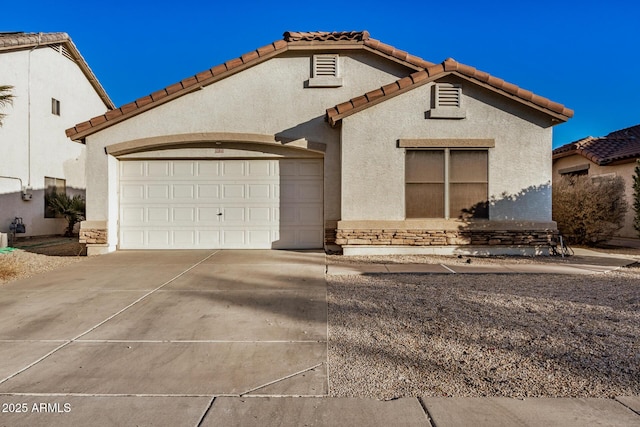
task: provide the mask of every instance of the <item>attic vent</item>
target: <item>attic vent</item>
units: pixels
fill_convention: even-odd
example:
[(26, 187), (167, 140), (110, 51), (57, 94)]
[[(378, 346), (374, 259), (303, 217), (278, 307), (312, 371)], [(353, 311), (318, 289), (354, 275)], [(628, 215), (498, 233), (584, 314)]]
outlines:
[(434, 87), (434, 96), (435, 100), (434, 105), (430, 113), (430, 118), (452, 118), (457, 119), (466, 117), (466, 113), (462, 105), (462, 88), (460, 84), (442, 83), (436, 83)]
[(67, 48), (62, 44), (54, 44), (49, 46), (51, 47), (51, 48), (62, 55), (69, 59), (73, 61), (74, 60)]
[(337, 87), (342, 86), (342, 79), (338, 76), (340, 75), (339, 64), (339, 56), (336, 54), (322, 54), (313, 56), (312, 75), (308, 82), (308, 87)]
[(436, 108), (443, 107), (450, 107), (459, 108), (461, 105), (461, 86), (451, 84), (441, 83), (436, 85)]
[(313, 70), (314, 68), (314, 73), (313, 77), (320, 77), (324, 76), (337, 77), (338, 75), (338, 55), (315, 55), (313, 59), (314, 63)]

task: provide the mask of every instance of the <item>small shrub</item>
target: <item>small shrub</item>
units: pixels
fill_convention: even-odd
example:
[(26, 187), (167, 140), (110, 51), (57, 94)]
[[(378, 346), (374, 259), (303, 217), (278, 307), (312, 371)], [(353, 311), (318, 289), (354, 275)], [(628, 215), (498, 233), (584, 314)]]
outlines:
[(633, 225), (640, 238), (640, 159), (639, 159), (636, 166), (634, 171), (635, 173), (633, 177), (633, 191), (634, 189), (633, 197), (634, 195), (633, 206), (634, 212), (635, 212)]
[(553, 219), (557, 222), (559, 231), (572, 243), (592, 245), (608, 240), (623, 226), (625, 214), (628, 208), (624, 193), (624, 181), (621, 177), (599, 178), (595, 180), (588, 176), (562, 176), (561, 178), (553, 182), (552, 192), (553, 196)]
[(67, 221), (67, 227), (64, 235), (68, 237), (73, 236), (74, 225), (85, 219), (86, 205), (85, 200), (82, 196), (77, 195), (70, 197), (64, 193), (58, 193), (52, 192), (45, 195), (45, 203), (48, 208), (58, 216), (65, 218)]

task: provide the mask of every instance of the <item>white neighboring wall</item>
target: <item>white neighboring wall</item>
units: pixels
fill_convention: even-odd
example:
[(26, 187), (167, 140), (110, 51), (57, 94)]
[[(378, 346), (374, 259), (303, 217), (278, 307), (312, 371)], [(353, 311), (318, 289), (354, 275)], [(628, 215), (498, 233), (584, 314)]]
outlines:
[[(65, 134), (65, 130), (88, 117), (104, 113), (107, 107), (76, 62), (47, 45), (34, 48), (29, 47), (21, 50), (0, 51), (0, 85), (13, 85), (14, 103), (3, 108), (2, 113), (6, 114), (0, 132), (0, 175), (19, 179), (0, 178), (0, 232), (7, 232), (14, 217), (22, 217), (27, 230), (23, 236), (62, 234), (66, 225), (64, 219), (44, 218), (44, 202), (45, 176), (66, 180), (67, 195), (84, 194), (86, 186), (85, 177), (86, 150), (84, 145), (71, 141)], [(60, 101), (60, 116), (52, 113), (52, 98)], [(30, 201), (22, 201), (22, 192), (25, 188), (33, 196)]]

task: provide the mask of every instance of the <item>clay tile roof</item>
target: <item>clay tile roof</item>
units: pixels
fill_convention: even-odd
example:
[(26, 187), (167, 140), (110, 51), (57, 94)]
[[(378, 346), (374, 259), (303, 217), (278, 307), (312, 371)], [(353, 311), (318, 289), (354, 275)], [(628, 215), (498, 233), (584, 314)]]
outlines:
[[(357, 103), (352, 100), (342, 104), (340, 109), (330, 107), (326, 112), (326, 119), (332, 126), (336, 126), (338, 122), (349, 115), (362, 110), (385, 99), (405, 92), (450, 73), (455, 73), (484, 86), (503, 93), (522, 102), (549, 113), (559, 119), (565, 121), (573, 116), (573, 111), (560, 104), (551, 101), (545, 98), (491, 76), (487, 73), (457, 62), (453, 58), (448, 58), (440, 64), (431, 64), (423, 70), (414, 73), (409, 76), (414, 83), (407, 85), (404, 79), (396, 82), (397, 89), (389, 85), (363, 95), (370, 101), (366, 104)], [(350, 104), (351, 108), (345, 107)]]
[[(326, 43), (365, 49), (387, 57), (415, 70), (419, 70), (435, 65), (429, 62), (371, 38), (367, 31), (336, 32), (285, 32), (282, 39), (235, 58), (171, 85), (137, 101), (120, 107), (118, 113), (104, 113), (105, 120), (98, 118), (93, 118), (66, 130), (66, 135), (75, 140), (81, 140), (92, 133), (176, 98), (218, 81), (246, 68), (286, 51), (290, 45), (300, 46), (311, 49), (321, 49)], [(387, 93), (395, 92), (395, 88), (389, 87)], [(405, 88), (407, 82), (402, 82), (401, 87)], [(380, 90), (381, 95), (385, 94)]]
[(307, 41), (305, 42), (318, 41), (337, 41), (360, 42), (369, 39), (370, 34), (366, 31), (336, 32), (328, 32), (317, 31), (313, 32), (284, 32), (284, 40), (288, 42)]
[(48, 46), (55, 46), (60, 45), (64, 46), (66, 55), (77, 64), (85, 76), (108, 109), (113, 109), (115, 106), (93, 72), (80, 53), (68, 34), (63, 32), (49, 33), (0, 32), (0, 53), (34, 48)]
[(564, 145), (553, 150), (553, 159), (564, 157), (569, 155), (578, 154), (599, 165), (605, 165), (615, 163), (621, 163), (640, 158), (640, 124), (632, 127), (612, 132), (603, 137), (589, 137)]

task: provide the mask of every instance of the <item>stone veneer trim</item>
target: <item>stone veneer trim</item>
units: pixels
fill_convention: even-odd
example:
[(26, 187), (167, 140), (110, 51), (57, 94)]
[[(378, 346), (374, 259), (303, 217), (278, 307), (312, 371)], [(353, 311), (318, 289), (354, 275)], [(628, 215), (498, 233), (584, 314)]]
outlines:
[(553, 229), (535, 230), (437, 230), (412, 229), (337, 229), (335, 243), (339, 245), (375, 245), (398, 246), (450, 246), (477, 245), (500, 246), (547, 246), (558, 235), (558, 231)]

